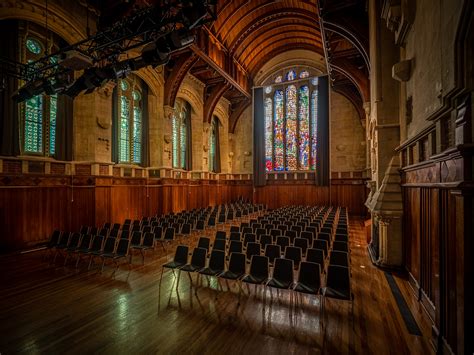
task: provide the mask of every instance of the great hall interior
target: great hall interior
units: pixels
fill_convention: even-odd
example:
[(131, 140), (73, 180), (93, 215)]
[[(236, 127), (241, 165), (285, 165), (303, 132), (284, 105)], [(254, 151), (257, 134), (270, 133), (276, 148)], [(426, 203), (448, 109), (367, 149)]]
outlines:
[(78, 0), (0, 0), (0, 335), (0, 354), (29, 353), (177, 353), (474, 354), (473, 181), (473, 0)]

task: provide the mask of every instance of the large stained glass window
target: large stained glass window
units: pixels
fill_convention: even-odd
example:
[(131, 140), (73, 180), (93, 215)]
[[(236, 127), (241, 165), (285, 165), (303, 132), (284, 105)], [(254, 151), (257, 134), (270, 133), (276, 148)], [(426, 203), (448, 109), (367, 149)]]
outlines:
[(212, 120), (212, 121), (209, 133), (209, 155), (208, 159), (209, 163), (208, 165), (209, 167), (209, 171), (214, 172), (216, 172), (217, 167), (215, 166), (217, 143), (217, 136), (216, 138), (217, 130), (218, 119), (215, 115)]
[(173, 155), (172, 160), (174, 168), (182, 169), (186, 169), (187, 150), (188, 132), (188, 126), (190, 118), (190, 107), (184, 102), (178, 99), (175, 106), (175, 112), (172, 119), (172, 149)]
[(117, 87), (119, 98), (119, 156), (120, 163), (131, 163), (140, 164), (142, 161), (142, 140), (143, 134), (142, 130), (143, 120), (142, 112), (143, 108), (141, 89), (141, 80), (131, 74), (127, 79), (122, 79)]
[[(23, 131), (22, 138), (22, 153), (49, 156), (54, 156), (56, 149), (56, 132), (57, 110), (57, 95), (40, 94), (25, 101), (20, 107), (22, 114), (22, 127)], [(39, 38), (28, 36), (25, 41), (21, 56), (29, 63), (37, 60), (44, 55), (44, 41)]]
[(298, 75), (297, 70), (290, 70), (284, 75), (279, 75), (275, 78), (273, 86), (265, 88), (264, 110), (265, 126), (265, 159), (266, 171), (300, 171), (316, 169), (317, 138), (317, 111), (318, 82), (317, 77), (310, 78), (308, 70), (301, 71)]

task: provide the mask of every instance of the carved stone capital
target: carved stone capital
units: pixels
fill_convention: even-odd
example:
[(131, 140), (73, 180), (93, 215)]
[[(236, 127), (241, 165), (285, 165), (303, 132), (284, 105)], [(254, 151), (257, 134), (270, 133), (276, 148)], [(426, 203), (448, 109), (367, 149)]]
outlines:
[(164, 108), (164, 117), (170, 120), (171, 120), (174, 114), (174, 109), (173, 107), (168, 105), (164, 105), (163, 110)]

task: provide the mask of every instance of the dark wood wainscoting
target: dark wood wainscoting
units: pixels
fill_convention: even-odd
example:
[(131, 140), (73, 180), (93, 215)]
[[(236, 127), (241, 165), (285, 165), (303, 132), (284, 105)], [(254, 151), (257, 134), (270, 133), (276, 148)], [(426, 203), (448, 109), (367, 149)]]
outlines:
[(463, 184), (462, 157), (453, 155), (449, 160), (423, 163), (413, 167), (408, 167), (403, 170), (404, 226), (404, 248), (405, 264), (415, 295), (425, 308), (433, 323), (433, 342), (435, 346), (443, 347), (445, 351), (457, 353), (457, 347), (464, 339), (466, 320), (472, 312), (472, 306), (466, 306), (465, 296), (472, 293), (472, 270), (472, 249), (472, 187)]
[(0, 252), (27, 248), (46, 241), (54, 229), (77, 231), (81, 225), (101, 225), (105, 222), (122, 223), (127, 218), (137, 219), (146, 216), (220, 204), (235, 200), (240, 196), (252, 200), (252, 186), (250, 180), (195, 180), (158, 179), (81, 176), (21, 175), (16, 176), (2, 176), (0, 183)]
[(348, 208), (351, 215), (364, 216), (368, 213), (364, 203), (367, 197), (368, 193), (364, 179), (332, 179), (330, 186), (316, 186), (313, 181), (307, 180), (292, 180), (268, 181), (266, 186), (255, 189), (255, 202), (265, 204), (270, 208), (277, 208), (286, 205), (296, 204), (307, 205), (331, 205), (344, 206)]

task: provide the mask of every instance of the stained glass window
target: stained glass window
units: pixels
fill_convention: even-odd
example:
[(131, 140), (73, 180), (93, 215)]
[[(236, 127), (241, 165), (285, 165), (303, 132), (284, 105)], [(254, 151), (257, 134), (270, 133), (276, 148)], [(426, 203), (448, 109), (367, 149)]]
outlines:
[(273, 131), (272, 108), (272, 98), (266, 98), (265, 103), (265, 158), (266, 170), (269, 171), (273, 170)]
[(300, 79), (309, 77), (310, 74), (309, 73), (307, 70), (305, 70), (301, 72), (299, 76)]
[(132, 75), (125, 80), (121, 80), (118, 87), (120, 100), (119, 109), (119, 160), (122, 163), (131, 163), (140, 164), (142, 161), (142, 141), (143, 133), (142, 128), (143, 124), (142, 103), (141, 101), (142, 97), (140, 91), (142, 85), (140, 80), (136, 77)]
[(188, 126), (190, 118), (190, 110), (185, 103), (177, 100), (177, 103), (175, 107), (175, 113), (172, 120), (172, 145), (173, 157), (172, 159), (174, 168), (185, 169), (186, 165), (187, 154), (186, 153), (187, 149), (188, 131)]
[(297, 91), (295, 85), (291, 85), (286, 88), (286, 165), (285, 170), (297, 170)]
[(276, 77), (274, 81), (276, 83), (281, 83), (282, 81), (282, 76), (280, 75)]
[(26, 48), (33, 54), (37, 55), (41, 54), (42, 50), (42, 46), (38, 40), (32, 38), (28, 38), (26, 41)]
[(216, 153), (216, 125), (218, 124), (218, 120), (214, 115), (210, 129), (209, 142), (209, 171), (214, 172), (216, 171), (216, 167), (214, 164)]
[[(304, 76), (306, 80), (291, 84), (283, 88), (281, 86), (273, 87), (270, 92), (265, 91), (264, 107), (265, 147), (265, 163), (266, 171), (283, 171), (316, 170), (317, 138), (317, 97), (318, 93), (317, 78), (310, 79), (308, 71), (308, 76)], [(296, 72), (292, 70), (287, 73), (286, 80), (296, 80)]]
[[(41, 94), (27, 100), (20, 105), (23, 132), (22, 137), (23, 141), (22, 146), (22, 152), (26, 154), (30, 154), (50, 156), (54, 156), (56, 149), (56, 132), (57, 112), (58, 98), (56, 94), (53, 95)], [(31, 63), (39, 59), (43, 53), (44, 44), (38, 39), (30, 37), (26, 39), (22, 52), (22, 56), (26, 63)], [(19, 83), (20, 87), (24, 83)]]
[(310, 138), (309, 115), (309, 87), (306, 85), (304, 85), (299, 88), (299, 93), (298, 97), (299, 103), (298, 119), (299, 127), (298, 143), (299, 151), (299, 170), (305, 170), (309, 169), (310, 149)]
[(286, 79), (287, 81), (291, 81), (296, 79), (296, 72), (294, 70), (290, 70), (286, 75)]
[(284, 138), (285, 134), (284, 130), (285, 124), (284, 113), (284, 109), (283, 90), (276, 90), (274, 96), (274, 118), (273, 122), (274, 130), (274, 162), (273, 167), (275, 171), (280, 171), (284, 169)]

